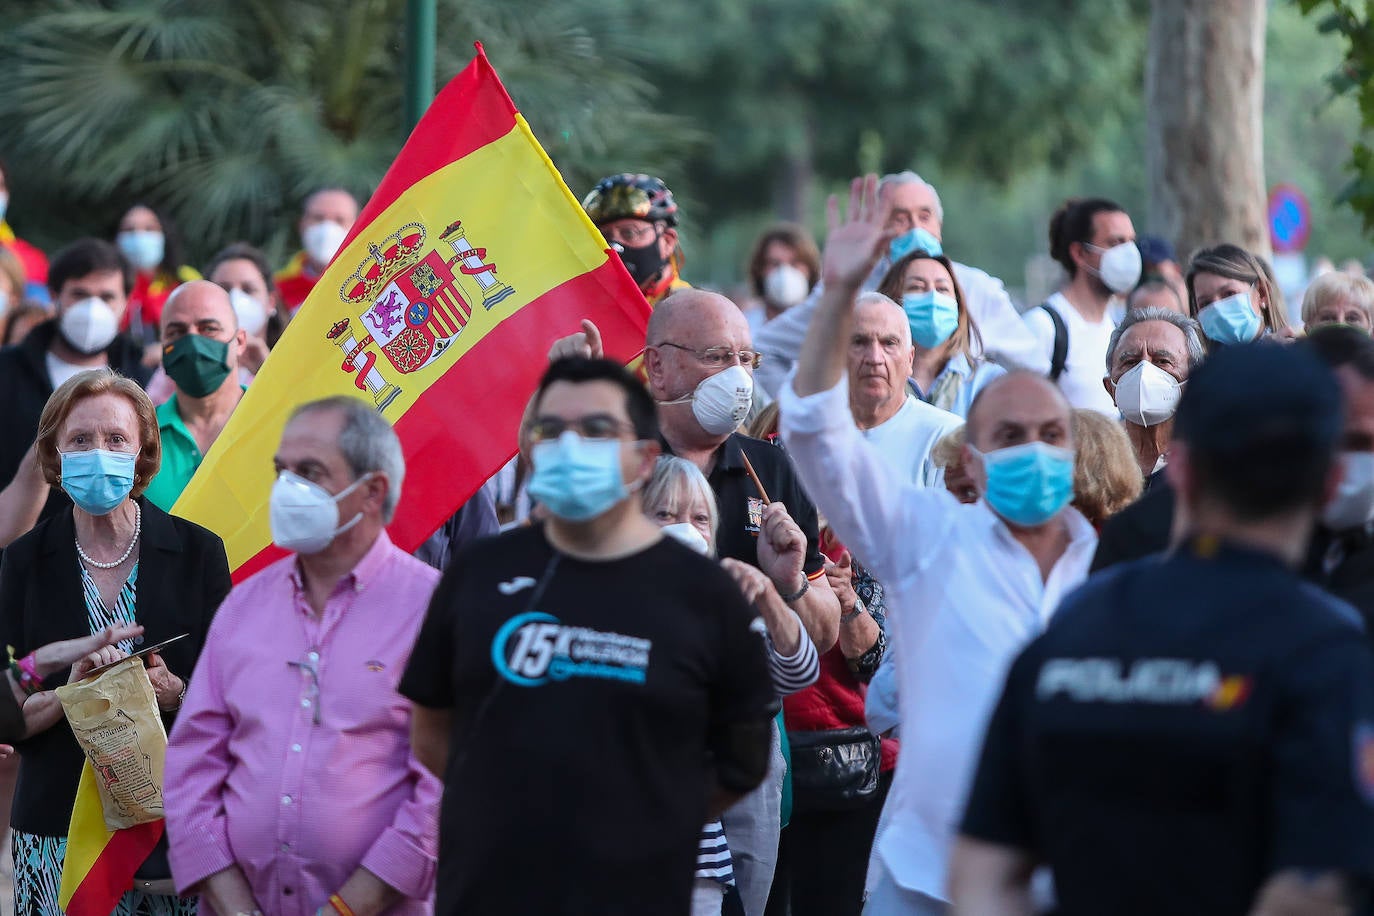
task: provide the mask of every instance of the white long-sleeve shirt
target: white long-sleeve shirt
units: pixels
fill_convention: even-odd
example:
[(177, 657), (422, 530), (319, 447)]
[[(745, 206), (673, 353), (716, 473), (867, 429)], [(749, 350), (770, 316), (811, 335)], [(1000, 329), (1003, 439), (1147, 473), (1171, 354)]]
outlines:
[[(954, 269), (955, 277), (963, 291), (966, 305), (981, 337), (983, 348), (982, 356), (1008, 369), (1024, 369), (1046, 375), (1050, 368), (1049, 355), (1034, 337), (1011, 301), (1002, 282), (979, 269), (955, 262)], [(810, 320), (823, 289), (819, 282), (806, 301), (782, 313), (753, 332), (753, 348), (766, 357), (755, 373), (755, 383), (775, 399), (785, 377), (797, 360)], [(864, 291), (875, 290), (890, 267), (885, 256), (874, 269), (863, 286)]]
[(859, 434), (848, 408), (847, 383), (805, 398), (796, 396), (789, 379), (780, 393), (783, 439), (804, 485), (840, 538), (884, 585), (897, 669), (903, 747), (888, 804), (890, 826), (880, 838), (877, 853), (900, 886), (942, 899), (949, 846), (955, 833), (985, 727), (1011, 659), (1047, 623), (1063, 596), (1086, 578), (1097, 540), (1094, 530), (1074, 508), (1063, 511), (1071, 534), (1068, 546), (1045, 580), (1033, 555), (1013, 537), (1005, 523), (982, 502), (964, 506), (942, 488), (920, 488), (896, 473)]

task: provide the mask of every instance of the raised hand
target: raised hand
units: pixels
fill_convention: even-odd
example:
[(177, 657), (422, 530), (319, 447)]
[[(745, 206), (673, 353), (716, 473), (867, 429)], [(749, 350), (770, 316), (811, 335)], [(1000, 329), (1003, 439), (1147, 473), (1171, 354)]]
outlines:
[(807, 542), (800, 528), (788, 513), (783, 503), (776, 501), (765, 508), (757, 546), (759, 567), (766, 573), (781, 594), (786, 595), (794, 593), (801, 587)]
[(832, 194), (827, 203), (828, 232), (823, 254), (823, 275), (826, 286), (858, 288), (873, 270), (894, 235), (886, 226), (891, 204), (879, 202), (877, 191), (878, 178), (872, 174), (852, 180), (847, 210), (842, 220), (838, 197)]

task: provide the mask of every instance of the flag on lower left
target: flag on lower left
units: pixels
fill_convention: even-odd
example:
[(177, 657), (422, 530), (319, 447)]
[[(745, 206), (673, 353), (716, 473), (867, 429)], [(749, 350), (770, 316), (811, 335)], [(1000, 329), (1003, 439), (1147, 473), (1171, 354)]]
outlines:
[(95, 774), (90, 762), (86, 761), (83, 766), (69, 829), (58, 901), (67, 916), (107, 916), (113, 911), (122, 895), (131, 888), (134, 876), (163, 835), (165, 823), (162, 819), (111, 832), (106, 826)]

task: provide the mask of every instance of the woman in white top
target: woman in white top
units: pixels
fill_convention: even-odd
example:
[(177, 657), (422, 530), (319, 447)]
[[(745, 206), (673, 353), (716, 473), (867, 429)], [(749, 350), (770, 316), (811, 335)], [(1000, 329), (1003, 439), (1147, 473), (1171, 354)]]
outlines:
[(1201, 323), (1205, 335), (1213, 346), (1248, 343), (1268, 334), (1292, 338), (1283, 297), (1268, 265), (1261, 259), (1237, 245), (1225, 243), (1196, 251), (1193, 255), (1185, 278), (1191, 314)]
[(1005, 373), (1004, 369), (982, 358), (982, 342), (974, 321), (966, 306), (964, 295), (948, 258), (918, 249), (895, 262), (879, 284), (878, 291), (901, 305), (908, 316), (915, 353), (912, 379), (917, 395), (929, 403), (964, 418), (979, 390), (991, 380)]

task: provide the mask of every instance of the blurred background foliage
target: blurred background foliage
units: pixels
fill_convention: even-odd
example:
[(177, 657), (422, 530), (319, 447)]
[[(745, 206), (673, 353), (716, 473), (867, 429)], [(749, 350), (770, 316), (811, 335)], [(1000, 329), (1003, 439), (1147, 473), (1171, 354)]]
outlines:
[[(820, 231), (824, 197), (860, 170), (914, 169), (936, 184), (944, 198), (946, 249), (1020, 287), (1030, 258), (1043, 253), (1046, 221), (1060, 200), (1074, 193), (1115, 197), (1148, 228), (1142, 89), (1148, 10), (1145, 0), (964, 0), (954, 5), (902, 0), (696, 0), (439, 0), (439, 85), (469, 61), (479, 39), (521, 110), (579, 198), (603, 173), (649, 171), (665, 178), (683, 205), (687, 278), (724, 287), (739, 279), (753, 235), (778, 216), (797, 219)], [(111, 235), (116, 216), (136, 200), (170, 209), (197, 264), (227, 241), (246, 238), (282, 258), (296, 247), (294, 222), (302, 197), (318, 185), (343, 185), (366, 197), (402, 144), (403, 0), (0, 0), (0, 58), (8, 63), (0, 97), (0, 152), (10, 164), (11, 222), (20, 234), (49, 249), (84, 233)], [(1328, 77), (1344, 65), (1347, 36), (1285, 0), (1270, 7), (1264, 140), (1268, 183), (1296, 183), (1313, 203), (1311, 253), (1339, 259), (1369, 255), (1358, 214), (1336, 201), (1351, 179), (1346, 166), (1363, 131), (1356, 94), (1334, 94)], [(1309, 9), (1335, 0), (1300, 0)]]

